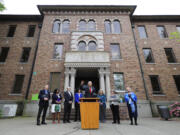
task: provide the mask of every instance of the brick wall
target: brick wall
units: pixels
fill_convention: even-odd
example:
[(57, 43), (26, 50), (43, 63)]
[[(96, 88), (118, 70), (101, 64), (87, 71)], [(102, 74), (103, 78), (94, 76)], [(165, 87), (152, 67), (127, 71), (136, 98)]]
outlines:
[[(0, 21), (0, 47), (10, 47), (8, 55), (5, 63), (0, 63), (0, 75), (1, 73), (0, 82), (0, 99), (7, 100), (20, 100), (24, 99), (26, 91), (29, 78), (30, 71), (32, 64), (36, 43), (38, 32), (38, 23), (41, 23), (39, 22), (34, 22), (28, 21), (30, 22), (16, 21), (5, 21), (7, 22), (2, 21), (1, 23)], [(13, 87), (15, 79), (15, 74), (21, 74), (25, 75), (22, 91), (22, 94), (11, 94)], [(30, 57), (29, 58), (28, 63), (20, 63), (20, 59), (22, 54), (22, 48), (25, 47), (31, 47)], [(36, 28), (34, 37), (26, 37), (26, 36), (28, 29), (28, 25), (36, 25)], [(9, 25), (17, 25), (14, 37), (6, 37), (9, 29)]]

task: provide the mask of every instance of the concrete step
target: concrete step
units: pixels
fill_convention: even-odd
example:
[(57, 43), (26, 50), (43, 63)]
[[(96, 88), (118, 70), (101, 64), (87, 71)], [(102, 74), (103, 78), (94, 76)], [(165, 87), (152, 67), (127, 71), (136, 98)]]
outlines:
[[(127, 110), (120, 110), (120, 116), (121, 120), (127, 120), (128, 119), (128, 115)], [(106, 119), (108, 120), (112, 120), (113, 118), (112, 117), (112, 113), (110, 109), (106, 109)], [(75, 119), (75, 109), (72, 109), (71, 112), (70, 119), (73, 120)], [(60, 118), (62, 121), (64, 113), (64, 109), (62, 109), (60, 114)], [(46, 118), (48, 119), (52, 119), (52, 116), (50, 115)]]

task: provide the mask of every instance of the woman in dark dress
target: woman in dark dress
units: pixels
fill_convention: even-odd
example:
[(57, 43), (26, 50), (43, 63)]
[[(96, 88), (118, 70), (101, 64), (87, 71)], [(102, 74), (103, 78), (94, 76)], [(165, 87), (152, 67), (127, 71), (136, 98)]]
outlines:
[(58, 123), (60, 123), (60, 117), (61, 107), (61, 103), (62, 97), (59, 90), (57, 89), (55, 89), (52, 96), (52, 103), (51, 107), (52, 119), (52, 123), (55, 124), (55, 123), (56, 115), (58, 119)]
[(127, 89), (127, 92), (124, 97), (125, 99), (125, 101), (127, 104), (129, 115), (129, 119), (130, 117), (131, 123), (129, 124), (133, 125), (133, 119), (134, 117), (135, 125), (139, 125), (137, 123), (138, 112), (137, 114), (137, 97), (134, 92), (132, 92), (130, 87), (125, 88)]

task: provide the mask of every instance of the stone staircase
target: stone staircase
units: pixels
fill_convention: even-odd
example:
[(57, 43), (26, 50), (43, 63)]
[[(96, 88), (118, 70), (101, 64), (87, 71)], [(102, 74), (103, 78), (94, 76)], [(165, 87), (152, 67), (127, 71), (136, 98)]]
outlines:
[[(121, 103), (119, 109), (120, 115), (120, 119), (123, 120), (127, 120), (128, 118), (128, 111), (126, 105), (127, 104)], [(106, 111), (106, 120), (112, 120), (112, 113), (110, 108), (107, 108)], [(72, 109), (71, 112), (70, 119), (73, 120), (75, 119), (75, 109)], [(64, 113), (64, 109), (62, 108), (60, 115), (60, 118), (62, 121)], [(46, 118), (48, 119), (52, 119), (51, 114), (51, 113), (49, 113), (50, 115)]]

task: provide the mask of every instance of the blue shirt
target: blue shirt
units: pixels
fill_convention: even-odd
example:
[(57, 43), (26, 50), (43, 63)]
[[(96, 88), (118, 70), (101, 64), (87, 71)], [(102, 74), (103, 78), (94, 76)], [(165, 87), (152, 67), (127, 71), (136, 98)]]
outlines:
[(106, 107), (106, 97), (103, 93), (103, 95), (99, 95), (96, 97), (100, 98), (100, 103), (103, 103), (103, 106)]

